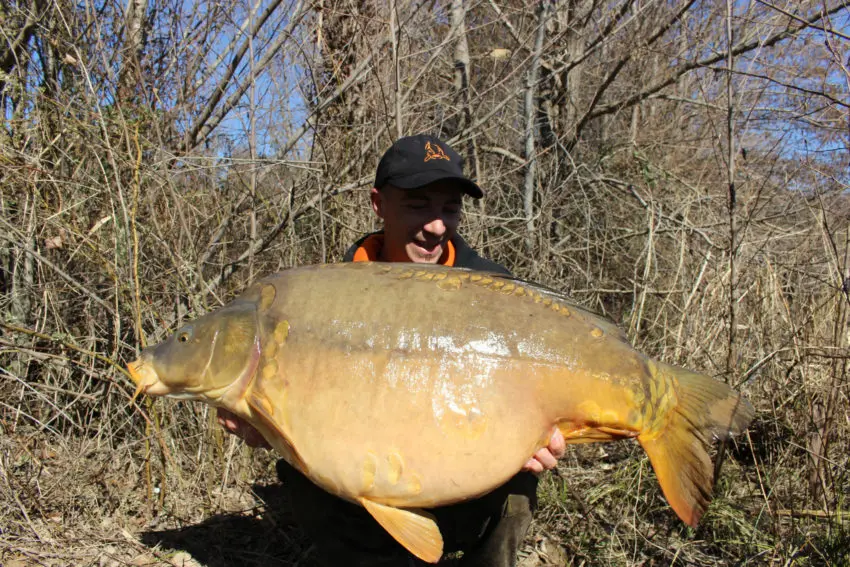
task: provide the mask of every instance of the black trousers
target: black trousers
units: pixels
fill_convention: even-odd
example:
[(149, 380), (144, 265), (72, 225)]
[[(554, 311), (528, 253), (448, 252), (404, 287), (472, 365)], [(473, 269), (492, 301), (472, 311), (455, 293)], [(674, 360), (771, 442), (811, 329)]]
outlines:
[[(322, 565), (337, 567), (405, 567), (430, 565), (414, 557), (391, 537), (364, 508), (341, 499), (322, 490), (283, 460), (278, 460), (277, 474), (292, 504), (292, 515), (315, 546), (316, 556)], [(537, 476), (523, 471), (494, 491), (476, 500), (427, 510), (435, 516), (444, 540), (444, 556), (451, 554), (439, 564), (467, 567), (512, 567), (516, 565), (517, 552), (527, 532), (537, 505)]]

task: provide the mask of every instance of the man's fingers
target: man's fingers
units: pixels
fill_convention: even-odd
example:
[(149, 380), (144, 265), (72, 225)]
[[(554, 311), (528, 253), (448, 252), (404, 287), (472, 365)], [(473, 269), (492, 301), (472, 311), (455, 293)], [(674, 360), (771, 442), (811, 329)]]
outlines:
[(217, 416), (217, 421), (219, 424), (221, 426), (230, 433), (237, 434), (239, 433), (239, 425), (238, 420), (233, 417), (232, 414), (219, 412)]
[(263, 436), (254, 427), (247, 423), (231, 412), (221, 408), (217, 408), (217, 421), (226, 431), (239, 437), (248, 445), (255, 448), (270, 448), (270, 446)]
[(556, 468), (558, 458), (562, 457), (566, 451), (566, 443), (563, 435), (558, 428), (555, 428), (549, 442), (548, 447), (538, 450), (532, 458), (527, 461), (522, 470), (538, 474)]
[(221, 408), (217, 408), (217, 420), (220, 425), (226, 429), (231, 432), (235, 432), (238, 428), (238, 424), (236, 416), (227, 410)]
[(537, 474), (544, 472), (544, 468), (542, 464), (535, 458), (530, 458), (523, 467), (523, 470)]
[(544, 448), (539, 450), (534, 457), (542, 466), (546, 470), (551, 470), (557, 466), (557, 460), (548, 449)]
[(550, 440), (548, 447), (550, 453), (557, 459), (563, 457), (566, 452), (566, 442), (564, 437), (559, 428), (556, 428)]

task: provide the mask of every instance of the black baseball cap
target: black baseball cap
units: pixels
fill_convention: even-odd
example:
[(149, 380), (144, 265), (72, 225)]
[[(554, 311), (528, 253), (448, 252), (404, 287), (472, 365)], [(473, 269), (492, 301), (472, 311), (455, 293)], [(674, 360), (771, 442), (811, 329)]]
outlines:
[(426, 135), (416, 135), (399, 139), (385, 152), (378, 165), (374, 186), (379, 189), (388, 184), (401, 189), (411, 189), (418, 188), (439, 180), (455, 180), (464, 193), (476, 199), (483, 197), (483, 190), (463, 174), (463, 159), (449, 146), (434, 136)]

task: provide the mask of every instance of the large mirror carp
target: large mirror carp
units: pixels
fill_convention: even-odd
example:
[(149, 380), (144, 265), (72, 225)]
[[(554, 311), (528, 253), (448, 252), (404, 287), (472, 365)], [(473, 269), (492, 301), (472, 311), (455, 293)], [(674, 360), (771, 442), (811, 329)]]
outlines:
[(708, 452), (710, 441), (744, 430), (754, 414), (751, 406), (727, 385), (710, 377), (650, 359), (634, 349), (615, 324), (578, 306), (552, 290), (507, 276), (420, 264), (347, 263), (293, 268), (260, 280), (231, 303), (180, 328), (164, 342), (144, 350), (128, 367), (139, 393), (200, 401), (228, 409), (257, 428), (278, 453), (323, 489), (365, 507), (394, 538), (422, 560), (437, 563), (443, 552), (442, 537), (432, 515), (422, 510), (478, 497), (506, 483), (559, 427), (570, 444), (635, 438), (647, 453), (668, 503), (683, 521), (694, 527), (709, 504), (713, 487), (713, 467)]

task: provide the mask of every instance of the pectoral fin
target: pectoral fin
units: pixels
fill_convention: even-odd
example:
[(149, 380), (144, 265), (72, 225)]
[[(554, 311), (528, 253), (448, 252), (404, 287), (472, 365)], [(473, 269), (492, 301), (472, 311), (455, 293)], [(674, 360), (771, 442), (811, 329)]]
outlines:
[[(268, 404), (262, 403), (262, 398), (253, 394), (249, 399), (248, 403), (255, 416), (259, 422), (266, 430), (263, 435), (271, 445), (283, 456), (286, 461), (306, 475), (309, 469), (297, 451), (292, 445), (284, 430), (280, 427), (271, 413), (267, 408)], [(270, 433), (272, 438), (265, 434)]]
[(443, 539), (433, 516), (424, 512), (402, 509), (377, 503), (361, 497), (359, 501), (387, 532), (414, 555), (423, 560), (432, 563), (437, 563), (442, 556), (443, 548)]

